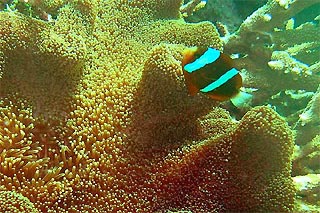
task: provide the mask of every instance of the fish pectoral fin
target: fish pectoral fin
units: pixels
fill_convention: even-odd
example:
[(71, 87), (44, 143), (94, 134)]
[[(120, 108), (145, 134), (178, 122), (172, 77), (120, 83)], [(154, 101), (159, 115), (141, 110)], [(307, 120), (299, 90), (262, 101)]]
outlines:
[(195, 87), (196, 86), (189, 84), (191, 85), (187, 86), (189, 94), (192, 96), (194, 96), (199, 92), (199, 88)]
[(195, 85), (192, 83), (190, 74), (189, 74), (185, 72), (184, 74), (185, 80), (186, 85), (188, 90), (188, 93), (192, 96), (196, 95), (199, 91), (200, 89)]

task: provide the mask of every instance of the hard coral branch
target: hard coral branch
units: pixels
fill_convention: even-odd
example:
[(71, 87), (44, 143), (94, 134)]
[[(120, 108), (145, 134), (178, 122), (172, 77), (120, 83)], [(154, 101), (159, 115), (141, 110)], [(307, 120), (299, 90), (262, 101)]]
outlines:
[(180, 11), (184, 17), (188, 17), (189, 16), (194, 12), (205, 6), (206, 2), (207, 1), (199, 0), (192, 0), (190, 1), (186, 4), (185, 4), (180, 7)]
[(297, 190), (297, 196), (298, 198), (295, 204), (295, 207), (294, 212), (317, 212), (319, 211), (319, 207), (318, 202), (319, 202), (320, 180), (320, 174), (310, 174), (306, 175), (293, 177), (294, 182)]
[(320, 86), (318, 86), (318, 88), (304, 110), (299, 114), (299, 118), (297, 122), (295, 123), (294, 128), (298, 131), (297, 138), (297, 143), (300, 144), (304, 144), (306, 140), (307, 141), (310, 140), (318, 134), (319, 134), (320, 122)]
[(232, 34), (228, 39), (226, 43), (226, 49), (234, 49), (232, 48), (238, 49), (241, 45), (242, 42), (246, 41), (249, 43), (255, 41), (248, 41), (248, 35), (254, 32), (261, 32), (261, 33), (273, 31), (274, 28), (283, 26), (284, 22), (291, 18), (295, 14), (310, 6), (318, 3), (318, 0), (311, 0), (305, 1), (303, 0), (287, 1), (287, 4), (283, 4), (282, 1), (269, 0), (266, 5), (260, 8), (256, 11), (243, 22), (239, 28), (236, 33)]
[[(224, 49), (226, 53), (238, 53), (240, 57), (234, 61), (239, 68), (245, 69), (245, 86), (259, 89), (255, 94), (253, 104), (260, 104), (271, 96), (276, 94), (281, 91), (288, 89), (296, 89), (315, 90), (320, 80), (319, 75), (312, 75), (313, 72), (318, 72), (316, 65), (318, 61), (317, 53), (313, 50), (320, 46), (318, 36), (316, 36), (317, 28), (315, 24), (304, 25), (300, 27), (291, 29), (283, 29), (285, 22), (300, 11), (317, 3), (317, 1), (304, 1), (298, 0), (296, 1), (288, 1), (286, 5), (284, 1), (268, 1), (268, 3), (256, 11), (243, 22), (238, 31), (226, 38)], [(279, 84), (278, 80), (280, 76), (286, 84)], [(302, 56), (307, 52), (308, 57)], [(281, 29), (274, 29), (279, 26)], [(298, 61), (300, 57), (302, 61)], [(309, 36), (305, 37), (306, 33)]]
[(320, 161), (320, 134), (318, 134), (311, 140), (308, 143), (304, 144), (296, 145), (295, 157), (293, 161), (293, 176), (298, 176), (303, 175), (320, 173), (319, 163)]

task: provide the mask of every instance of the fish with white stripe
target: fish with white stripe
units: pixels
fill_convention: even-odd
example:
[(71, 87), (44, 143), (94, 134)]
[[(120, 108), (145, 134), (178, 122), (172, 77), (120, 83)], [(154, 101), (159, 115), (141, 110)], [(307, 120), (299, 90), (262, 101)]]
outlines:
[[(227, 55), (214, 48), (208, 47), (209, 48), (199, 47), (194, 47), (192, 48), (187, 48), (183, 53), (184, 57), (182, 63), (186, 85), (188, 89), (189, 94), (193, 96), (199, 92), (206, 94), (211, 98), (218, 101), (237, 100), (233, 102), (237, 107), (237, 102), (245, 102), (251, 99), (251, 95), (240, 91), (242, 84), (242, 78), (238, 70), (234, 66), (233, 60)], [(238, 103), (240, 105), (244, 103)]]

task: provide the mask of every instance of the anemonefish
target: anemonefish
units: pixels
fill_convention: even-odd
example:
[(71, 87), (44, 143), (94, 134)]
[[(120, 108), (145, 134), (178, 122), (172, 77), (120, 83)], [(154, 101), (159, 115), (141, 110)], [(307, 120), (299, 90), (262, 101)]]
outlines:
[(209, 48), (199, 47), (187, 48), (183, 53), (183, 59), (182, 64), (185, 81), (189, 94), (193, 96), (199, 92), (201, 92), (207, 95), (211, 98), (218, 101), (225, 101), (231, 99), (235, 97), (240, 93), (240, 89), (242, 86), (242, 78), (238, 70), (234, 67), (233, 60), (227, 55), (214, 48), (208, 47)]

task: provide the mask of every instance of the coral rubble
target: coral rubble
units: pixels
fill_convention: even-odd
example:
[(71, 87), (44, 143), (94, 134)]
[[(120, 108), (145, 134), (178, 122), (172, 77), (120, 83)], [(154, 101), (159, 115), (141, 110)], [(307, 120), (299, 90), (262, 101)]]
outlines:
[(189, 46), (212, 46), (222, 50), (223, 44), (215, 27), (209, 22), (190, 24), (184, 22), (179, 11), (182, 2), (178, 0), (131, 1), (123, 0), (95, 1), (81, 0), (53, 1), (33, 1), (33, 5), (48, 12), (57, 14), (57, 18), (50, 22), (25, 16), (17, 11), (0, 11), (0, 187), (0, 205), (15, 209), (6, 199), (12, 197), (13, 202), (22, 202), (22, 211), (35, 212), (142, 212), (190, 211), (199, 212), (247, 211), (256, 212), (276, 211), (289, 212), (293, 209), (295, 190), (290, 176), (293, 147), (293, 134), (283, 119), (271, 109), (265, 106), (253, 108), (238, 122), (233, 120), (228, 113), (206, 97), (199, 95), (193, 98), (187, 95), (181, 68), (182, 50)]

